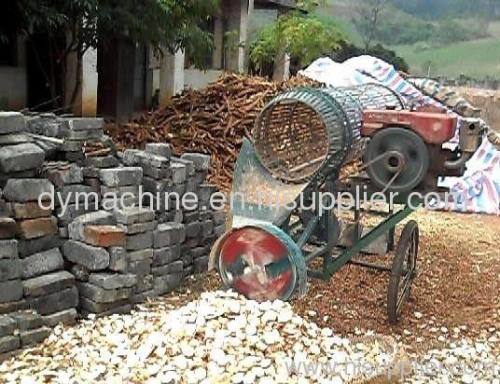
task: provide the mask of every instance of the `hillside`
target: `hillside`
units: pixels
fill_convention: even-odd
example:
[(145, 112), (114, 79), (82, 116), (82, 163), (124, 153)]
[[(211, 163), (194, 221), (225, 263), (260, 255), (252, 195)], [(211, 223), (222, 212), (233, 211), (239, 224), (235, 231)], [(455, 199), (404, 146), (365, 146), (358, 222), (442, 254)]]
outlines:
[(500, 78), (500, 21), (489, 23), (488, 30), (490, 37), (466, 42), (462, 42), (451, 44), (444, 46), (431, 46), (423, 44), (392, 46), (390, 48), (397, 51), (401, 56), (405, 58), (410, 65), (413, 72), (419, 75), (427, 75), (430, 67), (430, 74), (433, 76), (440, 75), (455, 77), (462, 75), (477, 78), (483, 78), (487, 77)]
[[(500, 9), (491, 2), (482, 0), (475, 2), (475, 8), (470, 8), (470, 2), (456, 0), (454, 8), (449, 6), (450, 0), (435, 0), (432, 6), (426, 8), (422, 5), (428, 0), (413, 0), (407, 1), (393, 0), (380, 24), (380, 39), (383, 44), (394, 50), (408, 62), (413, 73), (425, 75), (430, 71), (431, 75), (456, 77), (462, 75), (479, 78), (492, 77), (500, 78)], [(325, 17), (333, 18), (349, 39), (356, 44), (362, 45), (363, 40), (355, 22), (360, 0), (327, 0), (318, 12)], [(432, 21), (427, 17), (432, 10)], [(400, 43), (396, 41), (411, 41), (411, 43)]]
[(418, 45), (394, 46), (389, 47), (394, 50), (409, 63), (412, 73), (420, 75), (443, 76), (457, 77), (461, 75), (476, 78), (483, 78), (488, 77), (500, 78), (500, 45), (497, 38), (493, 38), (480, 39), (472, 41), (460, 43), (456, 43), (445, 46), (428, 48), (422, 48)]

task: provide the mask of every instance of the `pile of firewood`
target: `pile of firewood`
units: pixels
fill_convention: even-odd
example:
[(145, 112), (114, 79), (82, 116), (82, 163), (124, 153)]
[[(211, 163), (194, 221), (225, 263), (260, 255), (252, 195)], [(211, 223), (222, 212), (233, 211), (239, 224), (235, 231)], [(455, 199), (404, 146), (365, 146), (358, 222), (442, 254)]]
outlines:
[(145, 114), (132, 122), (122, 125), (109, 124), (107, 130), (120, 148), (140, 148), (149, 142), (167, 142), (172, 145), (174, 153), (184, 153), (190, 151), (195, 151), (212, 155), (212, 165), (209, 177), (209, 181), (225, 191), (230, 189), (234, 165), (244, 136), (250, 137), (255, 119), (266, 103), (279, 92), (295, 87), (316, 84), (311, 80), (301, 77), (296, 77), (284, 83), (271, 82), (262, 78), (228, 74), (211, 84), (206, 89), (199, 91), (188, 90), (172, 99), (167, 107)]

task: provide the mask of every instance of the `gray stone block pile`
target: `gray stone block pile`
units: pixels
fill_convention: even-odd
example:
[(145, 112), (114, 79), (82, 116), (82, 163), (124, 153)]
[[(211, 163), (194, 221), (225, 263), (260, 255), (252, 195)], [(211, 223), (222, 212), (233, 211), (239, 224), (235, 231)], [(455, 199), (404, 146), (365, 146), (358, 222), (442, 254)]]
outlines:
[[(44, 194), (50, 194), (53, 189), (53, 184), (47, 179), (12, 179), (7, 180), (3, 193), (10, 212), (9, 217), (0, 218), (2, 237), (6, 243), (0, 245), (4, 249), (0, 277), (0, 313), (9, 313), (29, 308), (44, 316), (51, 316), (56, 318), (69, 310), (76, 316), (75, 309), (78, 303), (78, 294), (73, 276), (68, 272), (64, 270), (64, 262), (59, 248), (60, 244), (60, 238), (58, 232), (57, 220), (49, 204), (45, 201), (38, 201), (40, 196)], [(45, 332), (38, 333), (33, 330), (29, 329), (35, 338)], [(21, 345), (27, 344), (21, 339)]]
[[(176, 158), (168, 144), (156, 143), (147, 144), (144, 150), (128, 150), (118, 154), (113, 143), (103, 132), (104, 123), (101, 119), (63, 118), (50, 114), (24, 116), (18, 113), (0, 112), (0, 354), (41, 341), (57, 323), (74, 323), (78, 314), (103, 316), (113, 313), (128, 313), (134, 304), (174, 291), (189, 274), (205, 272), (212, 243), (224, 231), (225, 213), (211, 210), (210, 197), (215, 190), (206, 180), (211, 156), (191, 152)], [(198, 201), (189, 198), (190, 207), (182, 206), (187, 193), (193, 193)]]
[(178, 287), (181, 283), (184, 276), (184, 264), (181, 258), (180, 245), (185, 239), (185, 228), (183, 224), (172, 222), (170, 223), (160, 224), (154, 232), (153, 243), (152, 275), (154, 276), (154, 290), (156, 295), (162, 295), (171, 291)]
[(79, 165), (65, 161), (52, 161), (45, 162), (42, 168), (42, 176), (46, 178), (53, 184), (55, 189), (54, 198), (55, 213), (58, 220), (59, 234), (61, 238), (68, 239), (68, 225), (76, 218), (86, 213), (98, 210), (99, 191), (93, 187), (84, 184), (83, 169)]
[(116, 217), (112, 214), (103, 210), (83, 215), (75, 219), (68, 227), (69, 240), (63, 244), (64, 257), (70, 265), (70, 270), (76, 278), (79, 295), (79, 304), (80, 312), (85, 315), (92, 313), (102, 316), (113, 313), (125, 313), (131, 310), (132, 296), (137, 284), (137, 277), (129, 272), (129, 264), (126, 249), (126, 235), (124, 230), (116, 225)]
[(26, 120), (22, 114), (15, 112), (0, 112), (0, 187), (3, 187), (10, 178), (28, 178), (35, 177), (45, 158), (45, 151), (37, 145), (31, 137), (25, 134), (26, 130)]
[(143, 170), (139, 167), (121, 167), (117, 168), (107, 168), (99, 170), (100, 195), (102, 195), (101, 208), (112, 211), (116, 208), (121, 208), (133, 206), (138, 206), (140, 189), (143, 179)]
[(137, 283), (131, 294), (131, 298), (134, 303), (143, 302), (148, 298), (155, 297), (153, 276), (151, 272), (153, 257), (153, 233), (157, 225), (154, 212), (148, 209), (136, 207), (138, 208), (123, 209), (115, 211), (115, 216), (119, 227), (124, 231), (126, 240), (124, 249), (118, 258), (125, 257), (127, 265), (126, 271), (135, 276)]

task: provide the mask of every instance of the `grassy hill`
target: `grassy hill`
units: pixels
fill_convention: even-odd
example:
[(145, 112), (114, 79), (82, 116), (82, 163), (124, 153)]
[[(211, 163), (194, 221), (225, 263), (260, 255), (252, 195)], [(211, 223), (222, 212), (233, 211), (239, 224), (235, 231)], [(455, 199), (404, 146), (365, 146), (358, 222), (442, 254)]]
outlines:
[[(480, 78), (488, 76), (500, 78), (500, 20), (489, 24), (488, 33), (492, 36), (474, 40), (441, 45), (434, 43), (421, 42), (411, 45), (394, 45), (386, 44), (409, 63), (412, 73), (420, 75), (427, 75), (430, 65), (430, 72), (432, 76), (440, 75), (454, 77), (463, 75)], [(361, 45), (362, 39), (352, 21), (355, 16), (355, 1), (349, 0), (327, 0), (325, 5), (318, 11), (319, 15), (333, 18), (352, 43)], [(482, 21), (474, 17), (462, 18), (460, 22), (467, 26)], [(403, 11), (397, 10), (398, 15)]]
[(496, 38), (486, 38), (467, 42), (451, 44), (443, 47), (422, 48), (420, 44), (409, 46), (394, 46), (390, 48), (394, 50), (408, 62), (413, 73), (420, 75), (427, 75), (430, 66), (430, 74), (433, 76), (440, 75), (457, 77), (463, 74), (470, 77), (483, 78), (487, 76), (500, 78), (500, 41)]
[(431, 75), (442, 75), (456, 77), (462, 74), (470, 77), (483, 78), (487, 76), (500, 78), (500, 21), (489, 24), (488, 31), (492, 37), (465, 42), (450, 44), (446, 46), (441, 46), (431, 47), (421, 43), (409, 46), (392, 46), (391, 49), (393, 49), (400, 55), (405, 58), (410, 65), (412, 72), (421, 75), (427, 75), (430, 66)]

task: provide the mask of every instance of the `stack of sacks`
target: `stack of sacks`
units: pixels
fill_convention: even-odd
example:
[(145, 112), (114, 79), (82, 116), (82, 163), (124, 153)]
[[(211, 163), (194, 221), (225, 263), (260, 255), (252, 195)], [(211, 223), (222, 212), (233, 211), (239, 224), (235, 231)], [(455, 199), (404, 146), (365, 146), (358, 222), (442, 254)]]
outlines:
[(82, 168), (75, 163), (63, 162), (45, 162), (42, 168), (42, 176), (46, 177), (55, 186), (54, 201), (54, 205), (56, 208), (56, 214), (58, 219), (59, 233), (61, 238), (66, 239), (68, 238), (67, 226), (77, 217), (89, 212), (97, 211), (98, 193), (93, 187), (89, 186), (83, 185), (84, 180), (83, 175)]
[(113, 211), (117, 208), (132, 207), (138, 205), (139, 199), (139, 189), (143, 179), (143, 170), (139, 167), (122, 167), (120, 168), (115, 168), (101, 169), (99, 172), (100, 190), (102, 198), (101, 207), (106, 210)]
[(39, 146), (34, 143), (32, 138), (22, 133), (26, 131), (26, 123), (25, 118), (22, 114), (15, 112), (0, 112), (0, 188), (4, 186), (9, 179), (16, 178), (32, 178), (36, 176), (45, 158), (45, 152)]
[(71, 270), (77, 281), (77, 285), (80, 296), (80, 311), (85, 315), (92, 313), (103, 316), (113, 313), (126, 313), (131, 311), (131, 303), (130, 299), (137, 282), (136, 277), (128, 273), (127, 256), (125, 251), (126, 239), (125, 232), (119, 227), (115, 225), (116, 221), (111, 213), (103, 211), (99, 211), (80, 216), (71, 223), (68, 230), (70, 239), (63, 245), (63, 252), (66, 259), (73, 264)]
[(184, 269), (183, 260), (181, 260), (181, 254), (180, 245), (185, 239), (185, 228), (183, 224), (172, 222), (170, 223), (160, 224), (154, 232), (154, 246), (153, 253), (152, 274), (154, 277), (154, 287), (155, 295), (162, 295), (171, 291), (179, 286), (184, 276)]
[(115, 216), (119, 226), (126, 234), (125, 244), (127, 263), (128, 263), (127, 272), (136, 276), (137, 283), (133, 290), (131, 299), (133, 303), (143, 302), (149, 297), (155, 296), (153, 288), (153, 277), (151, 270), (153, 259), (153, 232), (157, 225), (154, 212), (148, 209), (136, 208), (119, 209), (115, 211)]
[(53, 186), (47, 179), (12, 179), (7, 182), (4, 191), (5, 199), (10, 202), (11, 211), (16, 223), (16, 235), (18, 239), (18, 251), (22, 267), (22, 275), (23, 299), (12, 310), (29, 308), (36, 310), (39, 314), (50, 317), (46, 321), (57, 323), (59, 319), (63, 320), (75, 318), (76, 314), (74, 309), (78, 303), (78, 295), (73, 276), (64, 269), (64, 263), (59, 248), (60, 242), (58, 234), (57, 220), (52, 214), (52, 210), (39, 205), (37, 200), (41, 194), (51, 193)]

